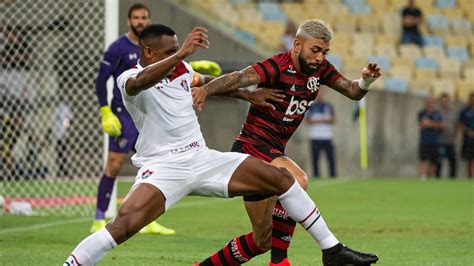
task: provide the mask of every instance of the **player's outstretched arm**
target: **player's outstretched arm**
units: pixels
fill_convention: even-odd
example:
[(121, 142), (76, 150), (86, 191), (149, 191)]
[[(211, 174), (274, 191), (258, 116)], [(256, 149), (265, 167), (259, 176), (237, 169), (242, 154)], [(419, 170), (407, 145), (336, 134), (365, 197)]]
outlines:
[(247, 87), (253, 85), (259, 84), (261, 82), (261, 78), (252, 66), (250, 66), (240, 71), (236, 71), (219, 77), (213, 80), (209, 83), (201, 87), (197, 87), (192, 89), (193, 103), (198, 110), (202, 110), (207, 95), (224, 95), (231, 91), (237, 90), (239, 88)]
[(148, 89), (160, 81), (180, 62), (188, 56), (194, 53), (198, 47), (205, 48), (209, 47), (207, 32), (207, 29), (200, 27), (195, 27), (188, 35), (180, 49), (175, 53), (169, 57), (145, 67), (136, 77), (129, 78), (126, 83), (125, 88), (128, 95), (137, 95), (140, 91)]
[(349, 80), (345, 77), (341, 77), (337, 79), (332, 88), (342, 94), (351, 99), (356, 100), (360, 100), (368, 93), (370, 86), (375, 80), (381, 76), (380, 68), (378, 67), (376, 63), (369, 63), (368, 66), (363, 69), (361, 78), (356, 80)]

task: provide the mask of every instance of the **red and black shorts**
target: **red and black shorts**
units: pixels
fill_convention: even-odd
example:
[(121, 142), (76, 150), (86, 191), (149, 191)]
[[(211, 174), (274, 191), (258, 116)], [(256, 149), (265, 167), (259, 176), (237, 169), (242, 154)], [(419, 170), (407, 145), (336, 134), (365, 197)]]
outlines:
[[(284, 156), (284, 153), (277, 149), (269, 147), (265, 145), (252, 144), (236, 140), (233, 145), (231, 149), (232, 152), (236, 152), (248, 154), (253, 156), (266, 162), (271, 163), (274, 159), (279, 157)], [(262, 195), (252, 195), (243, 197), (245, 201), (259, 201), (271, 197), (271, 195)]]

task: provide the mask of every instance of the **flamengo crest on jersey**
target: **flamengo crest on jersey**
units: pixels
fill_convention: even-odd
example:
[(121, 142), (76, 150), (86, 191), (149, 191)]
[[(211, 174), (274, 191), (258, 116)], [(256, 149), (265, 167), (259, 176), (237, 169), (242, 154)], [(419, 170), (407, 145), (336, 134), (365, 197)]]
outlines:
[(265, 145), (283, 151), (287, 142), (304, 118), (304, 114), (310, 107), (317, 95), (321, 85), (333, 86), (335, 82), (342, 75), (326, 60), (323, 61), (316, 72), (311, 75), (304, 75), (297, 72), (292, 60), (290, 52), (279, 54), (253, 65), (252, 65), (262, 80), (258, 87), (276, 89), (281, 91), (286, 97), (283, 102), (272, 102), (276, 109), (275, 111), (268, 108), (254, 105), (251, 106), (248, 115), (241, 132), (237, 139), (246, 142)]
[(132, 96), (128, 95), (125, 90), (125, 85), (128, 79), (136, 76), (143, 68), (139, 65), (131, 69), (124, 72), (117, 80), (118, 85), (123, 97), (124, 104), (131, 116), (139, 132), (138, 140), (135, 147), (138, 152), (131, 158), (135, 166), (140, 167), (158, 156), (162, 156), (166, 154), (171, 154), (175, 151), (186, 150), (190, 148), (199, 148), (203, 146), (194, 143), (204, 143), (203, 137), (200, 128), (195, 111), (192, 105), (192, 97), (190, 91), (190, 84), (192, 83), (193, 73), (191, 66), (184, 62), (180, 62), (171, 73), (158, 83), (146, 90), (141, 91), (138, 95)]

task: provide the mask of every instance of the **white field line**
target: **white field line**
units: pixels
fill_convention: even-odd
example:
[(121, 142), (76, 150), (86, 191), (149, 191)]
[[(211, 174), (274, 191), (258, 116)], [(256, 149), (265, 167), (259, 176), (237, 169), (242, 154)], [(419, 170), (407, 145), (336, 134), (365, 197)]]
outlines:
[[(12, 233), (25, 232), (41, 229), (71, 224), (86, 222), (91, 220), (91, 218), (77, 218), (79, 219), (74, 219), (62, 221), (50, 222), (28, 226), (10, 228), (8, 229), (0, 230), (0, 235)], [(215, 203), (225, 203), (237, 200), (242, 198), (240, 197), (235, 197), (230, 199), (208, 198), (204, 198), (202, 197), (198, 200), (180, 203), (170, 208), (173, 209), (186, 208), (199, 206), (208, 204), (212, 201)], [(318, 184), (317, 185), (313, 183), (312, 186), (322, 187), (336, 185), (353, 181), (356, 179), (342, 179), (340, 180), (335, 180), (331, 182)]]

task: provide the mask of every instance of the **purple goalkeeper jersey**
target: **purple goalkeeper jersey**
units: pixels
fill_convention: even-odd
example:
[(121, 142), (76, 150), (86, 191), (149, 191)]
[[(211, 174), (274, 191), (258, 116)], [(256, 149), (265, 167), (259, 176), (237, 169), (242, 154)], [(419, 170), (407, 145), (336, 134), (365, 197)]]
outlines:
[(111, 105), (113, 110), (122, 109), (126, 112), (122, 101), (122, 97), (118, 88), (116, 79), (125, 71), (136, 65), (140, 55), (140, 50), (139, 45), (132, 42), (125, 34), (120, 37), (109, 46), (106, 51), (101, 62), (98, 76), (96, 82), (96, 91), (100, 106), (104, 106), (107, 105), (107, 89), (106, 84), (108, 79), (113, 75), (114, 82), (112, 103)]

